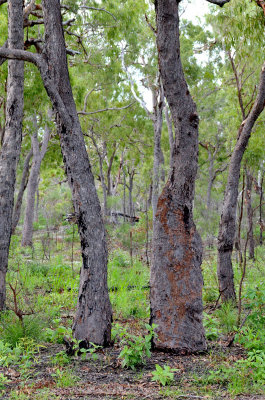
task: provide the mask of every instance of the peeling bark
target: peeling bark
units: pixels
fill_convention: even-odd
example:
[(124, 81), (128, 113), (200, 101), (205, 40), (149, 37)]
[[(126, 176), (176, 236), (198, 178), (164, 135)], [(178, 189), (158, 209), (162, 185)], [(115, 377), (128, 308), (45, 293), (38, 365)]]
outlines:
[[(12, 225), (12, 217), (16, 176), (16, 170), (19, 159), (21, 149), (22, 133), (23, 105), (24, 75), (24, 65), (23, 61), (10, 60), (8, 63), (8, 74), (7, 91), (6, 112), (5, 133), (0, 154), (0, 310), (3, 310), (5, 306), (6, 292), (5, 282), (8, 263), (9, 246), (10, 242)], [(9, 2), (8, 7), (8, 16), (9, 20), (8, 27), (8, 48), (23, 49), (24, 44), (23, 35), (23, 0), (14, 0)]]
[(156, 0), (157, 40), (160, 70), (165, 93), (170, 109), (175, 129), (175, 147), (172, 156), (172, 166), (169, 179), (159, 198), (155, 217), (153, 247), (154, 258), (151, 270), (150, 286), (151, 314), (150, 322), (157, 324), (156, 330), (158, 337), (154, 339), (153, 344), (156, 349), (166, 351), (172, 351), (178, 353), (187, 353), (204, 351), (206, 347), (202, 318), (202, 287), (203, 283), (200, 265), (202, 257), (202, 243), (193, 221), (193, 214), (192, 205), (194, 197), (194, 188), (197, 169), (198, 147), (198, 124), (199, 120), (195, 105), (189, 92), (185, 79), (180, 58), (178, 1), (173, 0)]

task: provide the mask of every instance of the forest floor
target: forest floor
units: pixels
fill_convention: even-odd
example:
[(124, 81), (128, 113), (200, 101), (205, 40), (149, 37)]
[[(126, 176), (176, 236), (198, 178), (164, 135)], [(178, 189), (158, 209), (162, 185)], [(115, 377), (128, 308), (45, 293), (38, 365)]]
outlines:
[[(96, 359), (89, 354), (84, 358), (74, 356), (60, 363), (54, 361), (55, 356), (65, 354), (65, 346), (61, 344), (43, 344), (33, 362), (24, 374), (20, 369), (18, 364), (11, 367), (0, 367), (0, 374), (4, 374), (8, 379), (8, 383), (2, 399), (52, 400), (99, 399), (113, 400), (124, 399), (206, 399), (219, 400), (223, 399), (252, 400), (265, 399), (264, 395), (253, 394), (245, 395), (241, 394), (233, 395), (227, 391), (225, 382), (207, 382), (207, 377), (213, 368), (224, 360), (233, 363), (245, 357), (247, 352), (239, 345), (228, 347), (226, 342), (210, 342), (206, 353), (198, 355), (181, 356), (162, 352), (152, 352), (151, 356), (143, 367), (134, 370), (122, 368), (119, 356), (121, 349), (118, 343), (108, 349), (101, 349), (95, 353)], [(175, 370), (173, 382), (168, 386), (163, 387), (159, 383), (152, 381), (152, 373), (155, 369), (156, 364), (169, 366)], [(135, 327), (134, 334), (138, 334), (138, 324), (136, 320), (119, 321), (120, 325), (130, 323), (130, 327)]]
[[(7, 300), (8, 312), (0, 318), (0, 400), (76, 400), (165, 399), (258, 400), (265, 399), (264, 385), (265, 381), (265, 328), (264, 320), (265, 288), (262, 282), (264, 278), (265, 255), (262, 247), (256, 250), (256, 261), (248, 261), (247, 273), (243, 288), (243, 307), (241, 319), (245, 325), (238, 328), (238, 309), (230, 304), (218, 304), (218, 283), (216, 279), (216, 256), (211, 253), (206, 255), (202, 266), (204, 277), (204, 325), (209, 348), (204, 354), (183, 356), (154, 351), (149, 354), (145, 347), (151, 345), (148, 341), (149, 299), (149, 268), (140, 257), (131, 257), (128, 250), (121, 250), (121, 244), (110, 254), (108, 280), (114, 319), (112, 330), (113, 347), (104, 349), (95, 347), (81, 354), (67, 355), (63, 341), (64, 337), (72, 338), (71, 328), (78, 294), (80, 259), (80, 251), (76, 240), (75, 247), (63, 242), (60, 249), (55, 241), (56, 254), (52, 256), (40, 246), (33, 249), (21, 249), (19, 239), (13, 236), (9, 263)], [(130, 351), (134, 352), (134, 357), (139, 357), (143, 365), (138, 366), (134, 359), (129, 366), (123, 364)], [(241, 276), (241, 268), (235, 264), (235, 281), (237, 292)], [(22, 325), (15, 312), (15, 302), (25, 314)], [(230, 338), (236, 336), (232, 346), (228, 346)]]

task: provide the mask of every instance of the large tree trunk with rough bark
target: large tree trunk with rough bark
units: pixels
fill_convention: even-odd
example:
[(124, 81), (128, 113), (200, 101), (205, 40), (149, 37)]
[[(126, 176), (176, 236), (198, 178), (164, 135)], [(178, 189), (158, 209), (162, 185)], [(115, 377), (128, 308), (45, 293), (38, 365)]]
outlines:
[(30, 166), (30, 161), (33, 155), (33, 151), (32, 146), (30, 150), (28, 153), (25, 158), (23, 168), (22, 176), (18, 193), (13, 211), (12, 222), (12, 234), (15, 234), (16, 228), (20, 219), (23, 196), (28, 183), (29, 174)]
[[(4, 310), (6, 294), (5, 282), (8, 263), (9, 246), (10, 242), (12, 225), (12, 217), (16, 176), (16, 170), (21, 150), (22, 132), (23, 104), (24, 76), (24, 65), (23, 61), (10, 60), (8, 63), (8, 75), (7, 90), (6, 113), (5, 133), (0, 155), (0, 310)], [(8, 48), (23, 49), (24, 44), (23, 35), (23, 0), (13, 0), (8, 2), (8, 15), (9, 19), (8, 30)]]
[(45, 131), (42, 144), (40, 149), (40, 145), (38, 139), (38, 128), (37, 123), (36, 116), (34, 116), (34, 131), (31, 139), (32, 143), (33, 155), (33, 160), (29, 177), (27, 192), (27, 197), (25, 214), (22, 235), (22, 246), (32, 246), (33, 232), (34, 213), (35, 207), (35, 199), (38, 188), (39, 182), (39, 178), (41, 163), (46, 153), (50, 136), (50, 130), (46, 124)]
[(57, 113), (57, 122), (64, 162), (69, 184), (72, 192), (72, 196), (81, 242), (81, 247), (83, 263), (81, 270), (79, 291), (77, 308), (73, 328), (75, 338), (82, 341), (84, 346), (92, 342), (99, 345), (109, 345), (111, 340), (111, 326), (112, 314), (107, 285), (107, 251), (105, 231), (102, 218), (100, 205), (95, 186), (94, 179), (78, 117), (70, 83), (67, 62), (65, 44), (62, 26), (59, 0), (42, 0), (45, 29), (45, 46), (44, 55), (49, 63), (46, 73), (53, 82), (63, 104), (59, 108), (56, 98), (52, 96), (53, 105)]
[(226, 301), (230, 300), (235, 301), (236, 298), (234, 286), (232, 262), (232, 253), (233, 249), (236, 225), (236, 211), (241, 164), (242, 158), (247, 147), (249, 139), (251, 135), (252, 129), (256, 121), (264, 108), (265, 98), (265, 62), (262, 67), (258, 91), (254, 105), (248, 115), (239, 128), (237, 142), (233, 151), (229, 167), (228, 177), (219, 228), (218, 241), (218, 272), (219, 290), (221, 295), (222, 301)]
[(206, 345), (202, 320), (202, 287), (203, 283), (201, 270), (202, 246), (201, 240), (193, 221), (193, 205), (195, 180), (197, 169), (198, 145), (198, 126), (199, 120), (195, 105), (189, 92), (185, 79), (180, 58), (178, 1), (173, 0), (156, 0), (157, 42), (160, 70), (165, 93), (170, 109), (175, 129), (175, 147), (172, 157), (172, 167), (169, 179), (159, 198), (155, 217), (153, 247), (153, 263), (151, 269), (151, 322), (157, 325), (156, 331), (158, 336), (153, 341), (154, 347), (160, 350), (182, 353), (198, 352), (206, 350)]

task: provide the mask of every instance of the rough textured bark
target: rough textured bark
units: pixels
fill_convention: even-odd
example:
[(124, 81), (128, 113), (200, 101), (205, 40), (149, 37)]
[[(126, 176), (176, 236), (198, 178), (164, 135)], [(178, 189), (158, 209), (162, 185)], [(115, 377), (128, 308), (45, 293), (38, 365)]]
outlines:
[(253, 219), (252, 198), (252, 194), (251, 196), (252, 188), (253, 178), (249, 170), (247, 168), (246, 171), (246, 191), (245, 195), (246, 201), (247, 216), (248, 222), (248, 242), (249, 256), (250, 260), (255, 258), (255, 253), (254, 248), (255, 250), (253, 231)]
[(29, 176), (30, 162), (31, 159), (33, 155), (33, 149), (31, 148), (25, 158), (22, 175), (21, 181), (16, 201), (13, 211), (12, 222), (12, 234), (14, 234), (20, 218), (21, 212), (22, 202), (24, 193), (27, 186)]
[(173, 131), (171, 115), (170, 117), (168, 110), (168, 106), (165, 106), (165, 118), (168, 130), (169, 137), (170, 153), (170, 168), (174, 167), (173, 166), (173, 156), (175, 144), (175, 140)]
[(38, 128), (36, 119), (36, 115), (34, 118), (34, 131), (31, 139), (32, 143), (33, 155), (33, 160), (29, 177), (27, 191), (27, 197), (25, 214), (22, 235), (22, 246), (32, 246), (34, 214), (36, 193), (38, 189), (40, 169), (42, 160), (46, 153), (50, 136), (50, 131), (47, 125), (45, 127), (45, 131), (42, 144), (40, 149), (39, 145), (38, 136)]
[[(78, 302), (73, 328), (75, 338), (82, 341), (86, 346), (89, 341), (102, 346), (110, 344), (112, 312), (107, 289), (107, 251), (105, 231), (102, 218), (100, 205), (96, 190), (83, 136), (74, 101), (68, 73), (66, 53), (61, 17), (59, 0), (42, 0), (45, 29), (45, 54), (48, 64), (48, 68), (42, 74), (46, 89), (52, 100), (53, 105), (57, 112), (57, 121), (63, 157), (68, 180), (72, 193), (72, 197), (80, 235), (83, 264), (81, 269)], [(59, 94), (53, 92), (54, 88), (49, 85), (50, 79), (53, 83)]]
[(231, 157), (229, 168), (228, 177), (219, 228), (218, 241), (218, 272), (219, 288), (222, 300), (223, 301), (232, 300), (236, 300), (233, 278), (232, 260), (231, 260), (235, 235), (236, 209), (238, 193), (238, 188), (240, 173), (241, 161), (249, 140), (253, 126), (264, 108), (265, 98), (265, 62), (262, 67), (258, 91), (256, 99), (254, 104), (246, 119), (242, 123), (239, 129), (237, 141)]
[[(6, 113), (5, 133), (0, 155), (0, 310), (4, 310), (6, 294), (5, 281), (8, 264), (8, 258), (12, 224), (12, 215), (14, 200), (14, 195), (16, 176), (16, 169), (20, 154), (22, 137), (23, 100), (24, 78), (24, 63), (21, 61), (10, 60), (8, 63), (8, 75), (7, 90)], [(13, 0), (9, 1), (8, 14), (9, 21), (8, 28), (8, 48), (23, 49), (24, 44), (23, 37), (23, 0)]]
[(174, 0), (156, 0), (157, 42), (160, 70), (165, 93), (170, 109), (175, 129), (176, 146), (173, 155), (173, 166), (171, 170), (169, 179), (158, 201), (154, 230), (153, 248), (154, 256), (150, 279), (151, 291), (151, 323), (157, 324), (156, 332), (158, 336), (153, 343), (156, 349), (181, 353), (204, 351), (206, 347), (202, 318), (202, 287), (203, 283), (201, 271), (202, 243), (193, 221), (193, 214), (192, 205), (194, 197), (194, 186), (197, 169), (198, 147), (198, 126), (199, 120), (195, 105), (189, 92), (185, 79), (180, 58), (178, 1)]

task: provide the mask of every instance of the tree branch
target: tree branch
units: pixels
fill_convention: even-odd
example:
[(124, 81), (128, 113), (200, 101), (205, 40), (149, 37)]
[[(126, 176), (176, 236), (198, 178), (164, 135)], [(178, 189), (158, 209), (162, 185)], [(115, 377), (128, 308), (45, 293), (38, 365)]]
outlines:
[(130, 104), (123, 107), (117, 108), (119, 107), (113, 107), (97, 110), (89, 112), (80, 111), (79, 110), (78, 115), (90, 115), (103, 112), (108, 111), (117, 111), (121, 110), (126, 109), (132, 106), (135, 102), (131, 103)]
[(30, 62), (34, 64), (39, 67), (41, 66), (42, 62), (42, 58), (40, 55), (23, 50), (11, 49), (7, 48), (3, 46), (3, 47), (0, 48), (0, 57), (2, 57), (6, 59), (14, 59), (26, 61)]
[(131, 87), (131, 91), (136, 101), (143, 107), (149, 118), (153, 121), (154, 121), (154, 117), (150, 111), (148, 109), (146, 104), (144, 100), (137, 96), (137, 95), (134, 89), (134, 82), (125, 64), (124, 55), (124, 48), (121, 49), (121, 54), (122, 68), (123, 70), (126, 74), (129, 80)]
[(86, 9), (89, 10), (93, 10), (106, 12), (107, 14), (111, 15), (113, 19), (117, 22), (117, 18), (110, 12), (103, 8), (90, 7), (86, 6), (81, 6), (80, 8)]
[(227, 3), (231, 1), (229, 0), (205, 0), (208, 1), (210, 3), (217, 5), (221, 7), (222, 7)]

